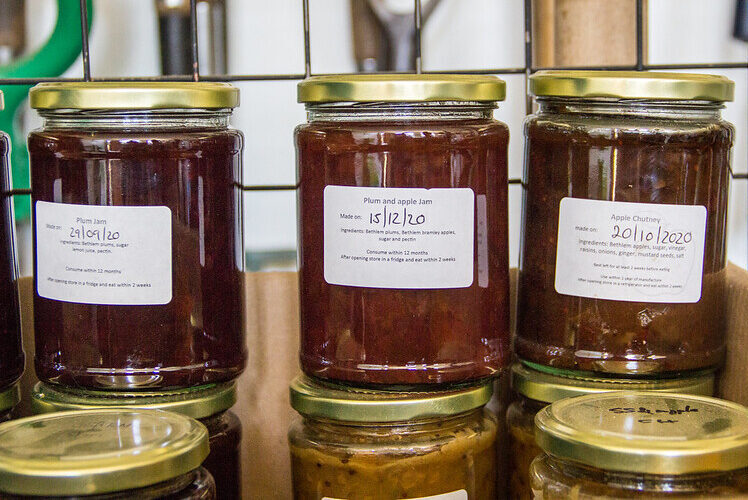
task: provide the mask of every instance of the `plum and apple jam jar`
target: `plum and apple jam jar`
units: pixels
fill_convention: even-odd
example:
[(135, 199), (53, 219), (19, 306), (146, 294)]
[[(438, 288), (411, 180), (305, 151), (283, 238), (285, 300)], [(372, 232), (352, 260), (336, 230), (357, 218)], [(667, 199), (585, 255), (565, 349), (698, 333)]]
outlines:
[(465, 382), (491, 377), (507, 363), (509, 339), (507, 215), (507, 127), (492, 117), (498, 101), (504, 100), (505, 82), (491, 76), (425, 75), (342, 75), (309, 78), (298, 85), (298, 100), (307, 104), (308, 123), (298, 126), (295, 132), (299, 178), (300, 301), (301, 305), (301, 364), (305, 374), (328, 380), (382, 388), (400, 386), (406, 389), (418, 386)]
[(680, 378), (651, 380), (639, 378), (602, 377), (540, 367), (531, 367), (517, 362), (510, 369), (511, 381), (514, 399), (507, 409), (506, 416), (507, 442), (509, 470), (509, 485), (508, 498), (512, 500), (530, 500), (534, 498), (529, 482), (529, 472), (532, 461), (543, 452), (535, 443), (535, 428), (534, 421), (536, 414), (546, 406), (561, 399), (596, 393), (625, 390), (671, 392), (709, 396), (713, 395), (715, 377), (713, 371)]
[(34, 311), (37, 373), (41, 381), (83, 388), (117, 390), (183, 388), (232, 380), (243, 371), (246, 355), (242, 321), (242, 272), (243, 266), (241, 172), (242, 133), (228, 127), (231, 110), (238, 105), (238, 89), (224, 83), (72, 83), (43, 83), (30, 90), (31, 104), (45, 120), (42, 128), (31, 133), (28, 140), (31, 164), (35, 259)]
[(641, 376), (715, 368), (722, 363), (725, 351), (726, 222), (733, 127), (720, 118), (723, 102), (732, 100), (734, 83), (722, 76), (645, 72), (546, 71), (530, 78), (530, 91), (537, 99), (539, 110), (525, 121), (525, 192), (522, 253), (520, 268), (516, 352), (522, 359), (557, 368)]
[[(0, 254), (2, 258), (0, 262), (0, 391), (7, 390), (21, 377), (24, 367), (24, 354), (22, 348), (21, 336), (20, 313), (17, 288), (18, 273), (14, 226), (11, 173), (9, 164), (10, 142), (9, 138), (4, 132), (0, 131), (0, 197)], [(3, 95), (0, 91), (0, 112), (4, 107)]]
[(127, 500), (217, 500), (212, 476), (200, 465), (208, 453), (208, 432), (202, 424), (188, 417), (164, 411), (120, 408), (62, 412), (35, 416), (0, 424), (0, 500), (46, 499)]
[(738, 404), (710, 397), (672, 393), (626, 391), (593, 394), (557, 401), (539, 412), (535, 418), (537, 443), (545, 452), (532, 462), (530, 473), (531, 487), (536, 500), (582, 500), (628, 498), (635, 499), (748, 498), (748, 409)]
[(202, 423), (208, 431), (210, 452), (202, 465), (212, 476), (215, 482), (217, 497), (222, 500), (241, 500), (241, 456), (240, 445), (242, 433), (241, 423), (237, 415), (230, 410), (236, 401), (236, 384), (232, 382), (203, 387), (161, 392), (127, 391), (101, 391), (85, 390), (41, 383), (34, 387), (32, 397), (32, 407), (35, 413), (48, 413), (61, 411), (84, 410), (119, 407), (164, 410), (184, 415), (195, 419)]
[(447, 500), (493, 500), (498, 498), (497, 481), (497, 420), (485, 407), (492, 394), (492, 384), (488, 383), (466, 389), (443, 392), (438, 391), (423, 393), (359, 390), (300, 377), (291, 384), (291, 404), (304, 418), (294, 423), (289, 432), (294, 500), (320, 500), (324, 498), (378, 500), (436, 498)]

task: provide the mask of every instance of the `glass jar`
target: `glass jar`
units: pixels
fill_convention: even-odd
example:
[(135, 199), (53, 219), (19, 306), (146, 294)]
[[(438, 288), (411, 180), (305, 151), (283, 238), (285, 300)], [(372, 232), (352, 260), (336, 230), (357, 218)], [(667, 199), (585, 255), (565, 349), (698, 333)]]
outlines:
[(241, 169), (242, 134), (228, 127), (231, 109), (238, 105), (238, 89), (224, 83), (42, 83), (30, 91), (31, 104), (44, 117), (44, 126), (29, 135), (35, 250), (35, 280), (34, 312), (37, 374), (42, 381), (84, 388), (117, 390), (181, 388), (231, 380), (243, 372), (246, 356), (242, 319), (242, 273), (243, 266)]
[(241, 446), (242, 428), (240, 419), (230, 409), (236, 401), (236, 383), (228, 383), (179, 391), (159, 392), (106, 392), (75, 389), (41, 383), (37, 383), (32, 392), (32, 409), (36, 413), (121, 407), (165, 410), (181, 414), (196, 419), (208, 429), (210, 452), (202, 465), (212, 476), (215, 482), (217, 495), (221, 500), (241, 500)]
[(347, 387), (321, 384), (299, 377), (291, 384), (291, 405), (303, 416), (303, 420), (294, 423), (289, 433), (294, 495), (295, 500), (319, 500), (323, 498), (389, 500), (402, 498), (417, 499), (435, 496), (441, 500), (487, 500), (497, 498), (497, 420), (484, 407), (491, 397), (491, 384), (450, 392), (414, 393), (353, 390)]
[(13, 411), (16, 406), (21, 400), (21, 393), (19, 385), (16, 384), (1, 392), (0, 393), (0, 423), (10, 420), (13, 416)]
[(492, 376), (507, 363), (509, 350), (509, 298), (507, 227), (507, 165), (508, 127), (492, 118), (497, 101), (504, 100), (505, 82), (491, 76), (425, 75), (338, 75), (309, 78), (299, 84), (299, 101), (306, 103), (309, 123), (298, 126), (295, 132), (299, 178), (300, 299), (301, 303), (301, 366), (305, 373), (320, 378), (357, 384), (408, 386), (468, 381)]
[(553, 367), (632, 375), (649, 375), (719, 367), (725, 354), (726, 217), (733, 127), (719, 117), (723, 102), (732, 100), (734, 83), (720, 76), (673, 73), (568, 71), (547, 71), (530, 77), (530, 92), (536, 96), (540, 110), (525, 121), (526, 191), (515, 350), (521, 358)]
[(529, 480), (536, 500), (576, 499), (581, 500), (624, 498), (748, 498), (748, 409), (738, 404), (709, 397), (668, 393), (626, 391), (589, 395), (558, 401), (539, 412), (535, 420), (537, 442), (545, 452), (532, 463)]
[[(20, 311), (18, 298), (17, 283), (18, 274), (12, 198), (10, 192), (12, 188), (11, 175), (9, 162), (10, 144), (9, 136), (0, 131), (0, 201), (0, 253), (2, 257), (0, 264), (0, 391), (10, 388), (22, 375), (24, 368), (24, 356), (21, 339)], [(4, 109), (3, 95), (0, 90), (0, 112)]]
[(217, 499), (212, 476), (200, 465), (208, 453), (208, 433), (203, 425), (188, 417), (164, 411), (127, 409), (99, 409), (48, 414), (11, 421), (0, 425), (0, 500), (45, 498), (105, 500), (124, 499), (213, 500)]
[(623, 390), (671, 392), (709, 396), (713, 395), (715, 377), (713, 371), (681, 378), (655, 380), (623, 378), (601, 378), (593, 374), (587, 375), (546, 368), (538, 366), (532, 367), (517, 362), (511, 368), (511, 382), (514, 394), (514, 400), (509, 406), (506, 413), (507, 441), (507, 451), (509, 474), (509, 491), (508, 498), (514, 500), (530, 500), (534, 498), (529, 483), (529, 472), (531, 463), (542, 451), (535, 442), (535, 427), (534, 420), (537, 413), (550, 403), (566, 398), (611, 391)]

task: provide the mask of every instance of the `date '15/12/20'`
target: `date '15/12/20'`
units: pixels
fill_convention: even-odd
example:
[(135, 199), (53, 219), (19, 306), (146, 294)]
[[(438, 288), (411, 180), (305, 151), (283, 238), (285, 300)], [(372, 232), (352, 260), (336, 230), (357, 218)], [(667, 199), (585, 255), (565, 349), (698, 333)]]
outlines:
[(416, 214), (409, 212), (407, 208), (404, 208), (396, 211), (388, 210), (386, 204), (381, 211), (370, 213), (369, 222), (371, 224), (383, 227), (394, 226), (400, 226), (404, 227), (409, 226), (416, 226), (424, 224), (426, 222), (426, 218), (424, 214)]

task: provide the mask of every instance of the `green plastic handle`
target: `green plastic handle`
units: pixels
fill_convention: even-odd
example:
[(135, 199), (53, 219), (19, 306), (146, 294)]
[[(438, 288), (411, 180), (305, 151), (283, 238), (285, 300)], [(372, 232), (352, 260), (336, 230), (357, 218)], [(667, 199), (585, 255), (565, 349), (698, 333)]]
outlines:
[[(81, 52), (80, 4), (78, 0), (57, 0), (58, 10), (57, 20), (53, 31), (46, 43), (37, 51), (0, 68), (0, 78), (42, 78), (59, 76), (71, 66)], [(27, 97), (31, 85), (6, 85), (0, 87), (4, 95), (5, 109), (0, 115), (0, 130), (10, 133), (12, 152), (11, 160), (13, 189), (26, 189), (30, 187), (29, 178), (29, 162), (25, 136), (20, 127), (16, 127), (14, 119), (18, 108)], [(14, 200), (16, 220), (29, 218), (30, 210), (30, 198), (25, 196), (16, 196)], [(87, 0), (88, 12), (88, 30), (90, 31), (93, 14), (92, 0)]]

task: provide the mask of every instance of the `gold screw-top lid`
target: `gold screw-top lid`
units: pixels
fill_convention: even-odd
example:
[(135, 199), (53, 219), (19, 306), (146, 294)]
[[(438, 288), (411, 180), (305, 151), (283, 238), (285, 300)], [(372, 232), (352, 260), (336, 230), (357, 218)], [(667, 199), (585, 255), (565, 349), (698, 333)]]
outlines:
[(589, 394), (623, 390), (634, 391), (648, 391), (671, 392), (709, 396), (713, 395), (715, 377), (714, 372), (703, 372), (680, 378), (668, 378), (653, 380), (647, 379), (615, 378), (604, 378), (584, 373), (576, 373), (551, 369), (535, 369), (523, 363), (515, 363), (511, 368), (511, 382), (513, 390), (527, 398), (546, 403), (551, 403), (561, 399)]
[(46, 82), (34, 86), (29, 92), (31, 108), (46, 110), (72, 109), (87, 110), (196, 109), (220, 109), (237, 107), (239, 103), (239, 90), (230, 84), (214, 82)]
[(19, 403), (21, 399), (20, 385), (16, 384), (2, 392), (0, 392), (0, 413), (11, 409)]
[(705, 74), (625, 71), (593, 71), (548, 70), (535, 73), (529, 80), (529, 91), (531, 95), (582, 98), (605, 98), (659, 100), (698, 100), (724, 102), (733, 100), (734, 90), (734, 82), (722, 76)]
[(736, 470), (748, 467), (748, 409), (738, 404), (710, 397), (670, 393), (625, 391), (589, 395), (556, 401), (536, 414), (536, 440), (539, 446), (550, 455), (603, 470), (643, 474), (674, 475)]
[(87, 410), (99, 408), (126, 407), (172, 411), (193, 418), (200, 419), (208, 417), (229, 409), (236, 401), (236, 383), (229, 383), (176, 391), (148, 392), (94, 391), (69, 388), (41, 383), (35, 385), (32, 395), (32, 407), (35, 413), (45, 413), (74, 410)]
[(298, 102), (307, 103), (352, 102), (406, 102), (429, 101), (473, 101), (484, 102), (503, 101), (505, 97), (505, 82), (497, 77), (488, 75), (422, 74), (360, 74), (356, 75), (338, 75), (316, 76), (308, 78), (298, 84)]
[(478, 408), (484, 405), (490, 400), (492, 393), (492, 383), (488, 382), (478, 386), (456, 390), (440, 392), (402, 392), (367, 390), (315, 381), (307, 377), (299, 376), (290, 385), (290, 398), (292, 407), (301, 414), (305, 416), (352, 422), (375, 423), (397, 422), (421, 419), (451, 416)]
[(153, 410), (116, 409), (101, 409), (92, 411), (78, 411), (47, 414), (11, 421), (0, 425), (0, 492), (29, 496), (71, 496), (101, 494), (136, 489), (172, 479), (198, 468), (208, 454), (208, 431), (200, 422), (182, 415)]

